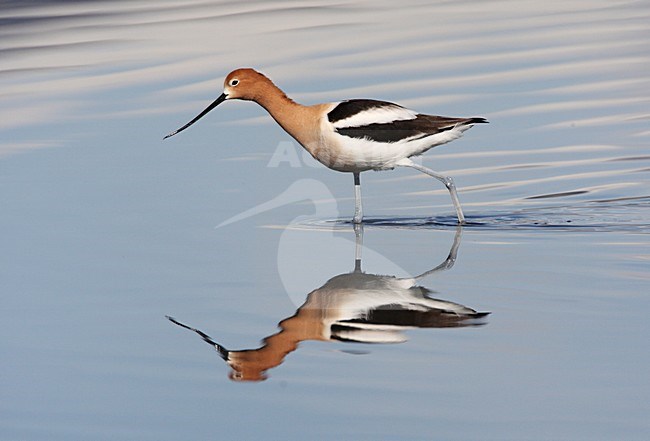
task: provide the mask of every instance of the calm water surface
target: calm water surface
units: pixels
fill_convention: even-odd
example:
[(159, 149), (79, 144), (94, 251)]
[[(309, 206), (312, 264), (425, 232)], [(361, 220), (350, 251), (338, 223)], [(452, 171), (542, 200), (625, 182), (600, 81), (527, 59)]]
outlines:
[[(174, 440), (178, 439), (515, 440), (647, 440), (650, 436), (649, 325), (650, 294), (650, 5), (644, 1), (484, 2), (234, 2), (233, 1), (3, 2), (0, 6), (0, 356), (0, 440)], [(457, 230), (447, 191), (432, 179), (409, 170), (364, 174), (365, 229), (355, 232), (348, 221), (354, 211), (352, 177), (327, 170), (306, 157), (257, 105), (241, 102), (226, 103), (184, 134), (162, 142), (162, 136), (189, 120), (220, 94), (223, 76), (240, 65), (260, 68), (298, 102), (311, 103), (357, 97), (391, 100), (427, 113), (487, 117), (492, 124), (473, 128), (464, 138), (425, 154), (422, 164), (455, 177), (469, 224)], [(472, 320), (436, 313), (441, 306), (492, 313)], [(231, 368), (220, 357), (227, 352), (239, 361)], [(419, 313), (404, 312), (405, 304), (418, 305)], [(200, 333), (176, 326), (166, 315)], [(218, 343), (221, 354), (201, 339)]]

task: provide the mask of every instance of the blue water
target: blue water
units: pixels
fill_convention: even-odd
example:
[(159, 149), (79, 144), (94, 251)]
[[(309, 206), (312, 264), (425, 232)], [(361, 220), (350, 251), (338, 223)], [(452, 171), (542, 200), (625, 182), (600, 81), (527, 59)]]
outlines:
[[(650, 308), (650, 112), (650, 8), (645, 1), (572, 1), (560, 2), (390, 2), (88, 2), (5, 2), (0, 8), (0, 307), (0, 440), (169, 439), (524, 440), (646, 440), (650, 435), (650, 395), (647, 312)], [(412, 170), (362, 174), (366, 220), (362, 243), (349, 222), (354, 208), (352, 177), (325, 169), (309, 158), (256, 104), (228, 101), (190, 129), (163, 142), (161, 137), (188, 121), (220, 94), (224, 75), (240, 65), (260, 68), (298, 102), (311, 103), (361, 97), (391, 100), (426, 113), (486, 117), (491, 124), (472, 128), (463, 138), (426, 153), (422, 164), (454, 177), (469, 224), (458, 231), (448, 193), (439, 183)], [(391, 325), (365, 325), (336, 316), (336, 305), (346, 312), (383, 299), (419, 295), (491, 313), (480, 322), (451, 328), (436, 320), (426, 325), (387, 312)], [(200, 331), (231, 352), (263, 348), (263, 339), (284, 331), (299, 317), (300, 329), (337, 329), (331, 339), (304, 334), (290, 351), (278, 350), (262, 381), (232, 381), (232, 368), (200, 336), (169, 321), (166, 315)], [(421, 275), (410, 288), (388, 291), (387, 283)], [(331, 309), (311, 308), (317, 302), (330, 302)]]

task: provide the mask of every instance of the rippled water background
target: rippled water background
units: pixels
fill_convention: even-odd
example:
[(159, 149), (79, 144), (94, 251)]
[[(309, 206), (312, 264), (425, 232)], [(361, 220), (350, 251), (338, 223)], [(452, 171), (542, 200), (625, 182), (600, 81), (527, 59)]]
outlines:
[[(649, 326), (650, 294), (650, 4), (643, 1), (552, 1), (316, 2), (131, 1), (127, 2), (7, 1), (0, 3), (0, 355), (0, 440), (166, 439), (496, 439), (646, 440), (650, 435)], [(298, 102), (311, 103), (357, 97), (391, 100), (426, 113), (486, 117), (492, 124), (473, 128), (460, 140), (427, 153), (422, 163), (455, 177), (470, 225), (462, 229), (455, 266), (417, 281), (436, 297), (492, 313), (483, 327), (405, 329), (400, 345), (304, 341), (259, 383), (232, 382), (227, 365), (198, 336), (167, 321), (166, 314), (205, 332), (228, 349), (254, 349), (331, 277), (354, 270), (355, 234), (345, 221), (353, 214), (352, 178), (315, 165), (257, 105), (240, 102), (226, 103), (188, 131), (164, 142), (160, 138), (191, 118), (220, 94), (223, 76), (240, 65), (260, 68)], [(365, 227), (362, 267), (366, 273), (405, 277), (426, 272), (445, 260), (457, 235), (447, 191), (436, 182), (411, 170), (364, 174)], [(216, 229), (221, 222), (270, 200), (276, 207)]]

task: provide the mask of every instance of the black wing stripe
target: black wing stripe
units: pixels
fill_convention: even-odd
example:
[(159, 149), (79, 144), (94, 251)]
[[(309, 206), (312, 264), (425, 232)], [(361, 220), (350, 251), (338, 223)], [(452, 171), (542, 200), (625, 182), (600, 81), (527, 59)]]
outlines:
[(336, 132), (344, 136), (361, 139), (367, 139), (372, 141), (385, 143), (398, 142), (406, 138), (417, 139), (432, 135), (452, 129), (458, 125), (462, 126), (488, 122), (483, 118), (454, 118), (419, 114), (415, 119), (405, 120), (397, 120), (390, 123), (383, 123), (373, 124), (357, 127), (349, 127), (336, 129)]
[(367, 126), (337, 129), (337, 133), (351, 138), (366, 139), (377, 142), (386, 143), (397, 142), (404, 139), (409, 138), (415, 139), (430, 135), (419, 130), (408, 128), (399, 128), (392, 124), (372, 124)]
[(475, 320), (489, 315), (485, 313), (474, 312), (472, 313), (459, 315), (449, 311), (434, 309), (421, 310), (415, 309), (409, 309), (394, 305), (384, 305), (386, 306), (367, 311), (367, 315), (363, 318), (359, 318), (342, 321), (332, 325), (331, 330), (339, 332), (343, 330), (347, 330), (351, 331), (355, 330), (355, 324), (383, 326), (389, 325), (403, 327), (435, 328), (458, 327), (475, 326), (483, 324)]
[(352, 100), (343, 101), (328, 113), (328, 119), (331, 124), (341, 120), (348, 118), (357, 114), (371, 109), (385, 107), (395, 107), (400, 108), (403, 106), (383, 101), (367, 99), (350, 99)]
[(357, 127), (340, 128), (336, 130), (339, 134), (353, 138), (368, 139), (372, 141), (385, 143), (396, 142), (408, 138), (416, 139), (449, 130), (455, 126), (456, 122), (452, 121), (431, 121), (431, 118), (425, 115), (418, 115), (415, 119), (407, 120), (399, 120), (388, 123), (370, 124), (365, 126)]

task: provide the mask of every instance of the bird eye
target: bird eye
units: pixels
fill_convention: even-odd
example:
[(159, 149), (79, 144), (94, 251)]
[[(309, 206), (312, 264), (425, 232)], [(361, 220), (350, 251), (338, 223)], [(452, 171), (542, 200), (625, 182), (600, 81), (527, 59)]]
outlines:
[(229, 83), (230, 86), (234, 86), (233, 87), (238, 85), (239, 84), (239, 80), (237, 79), (232, 79)]

